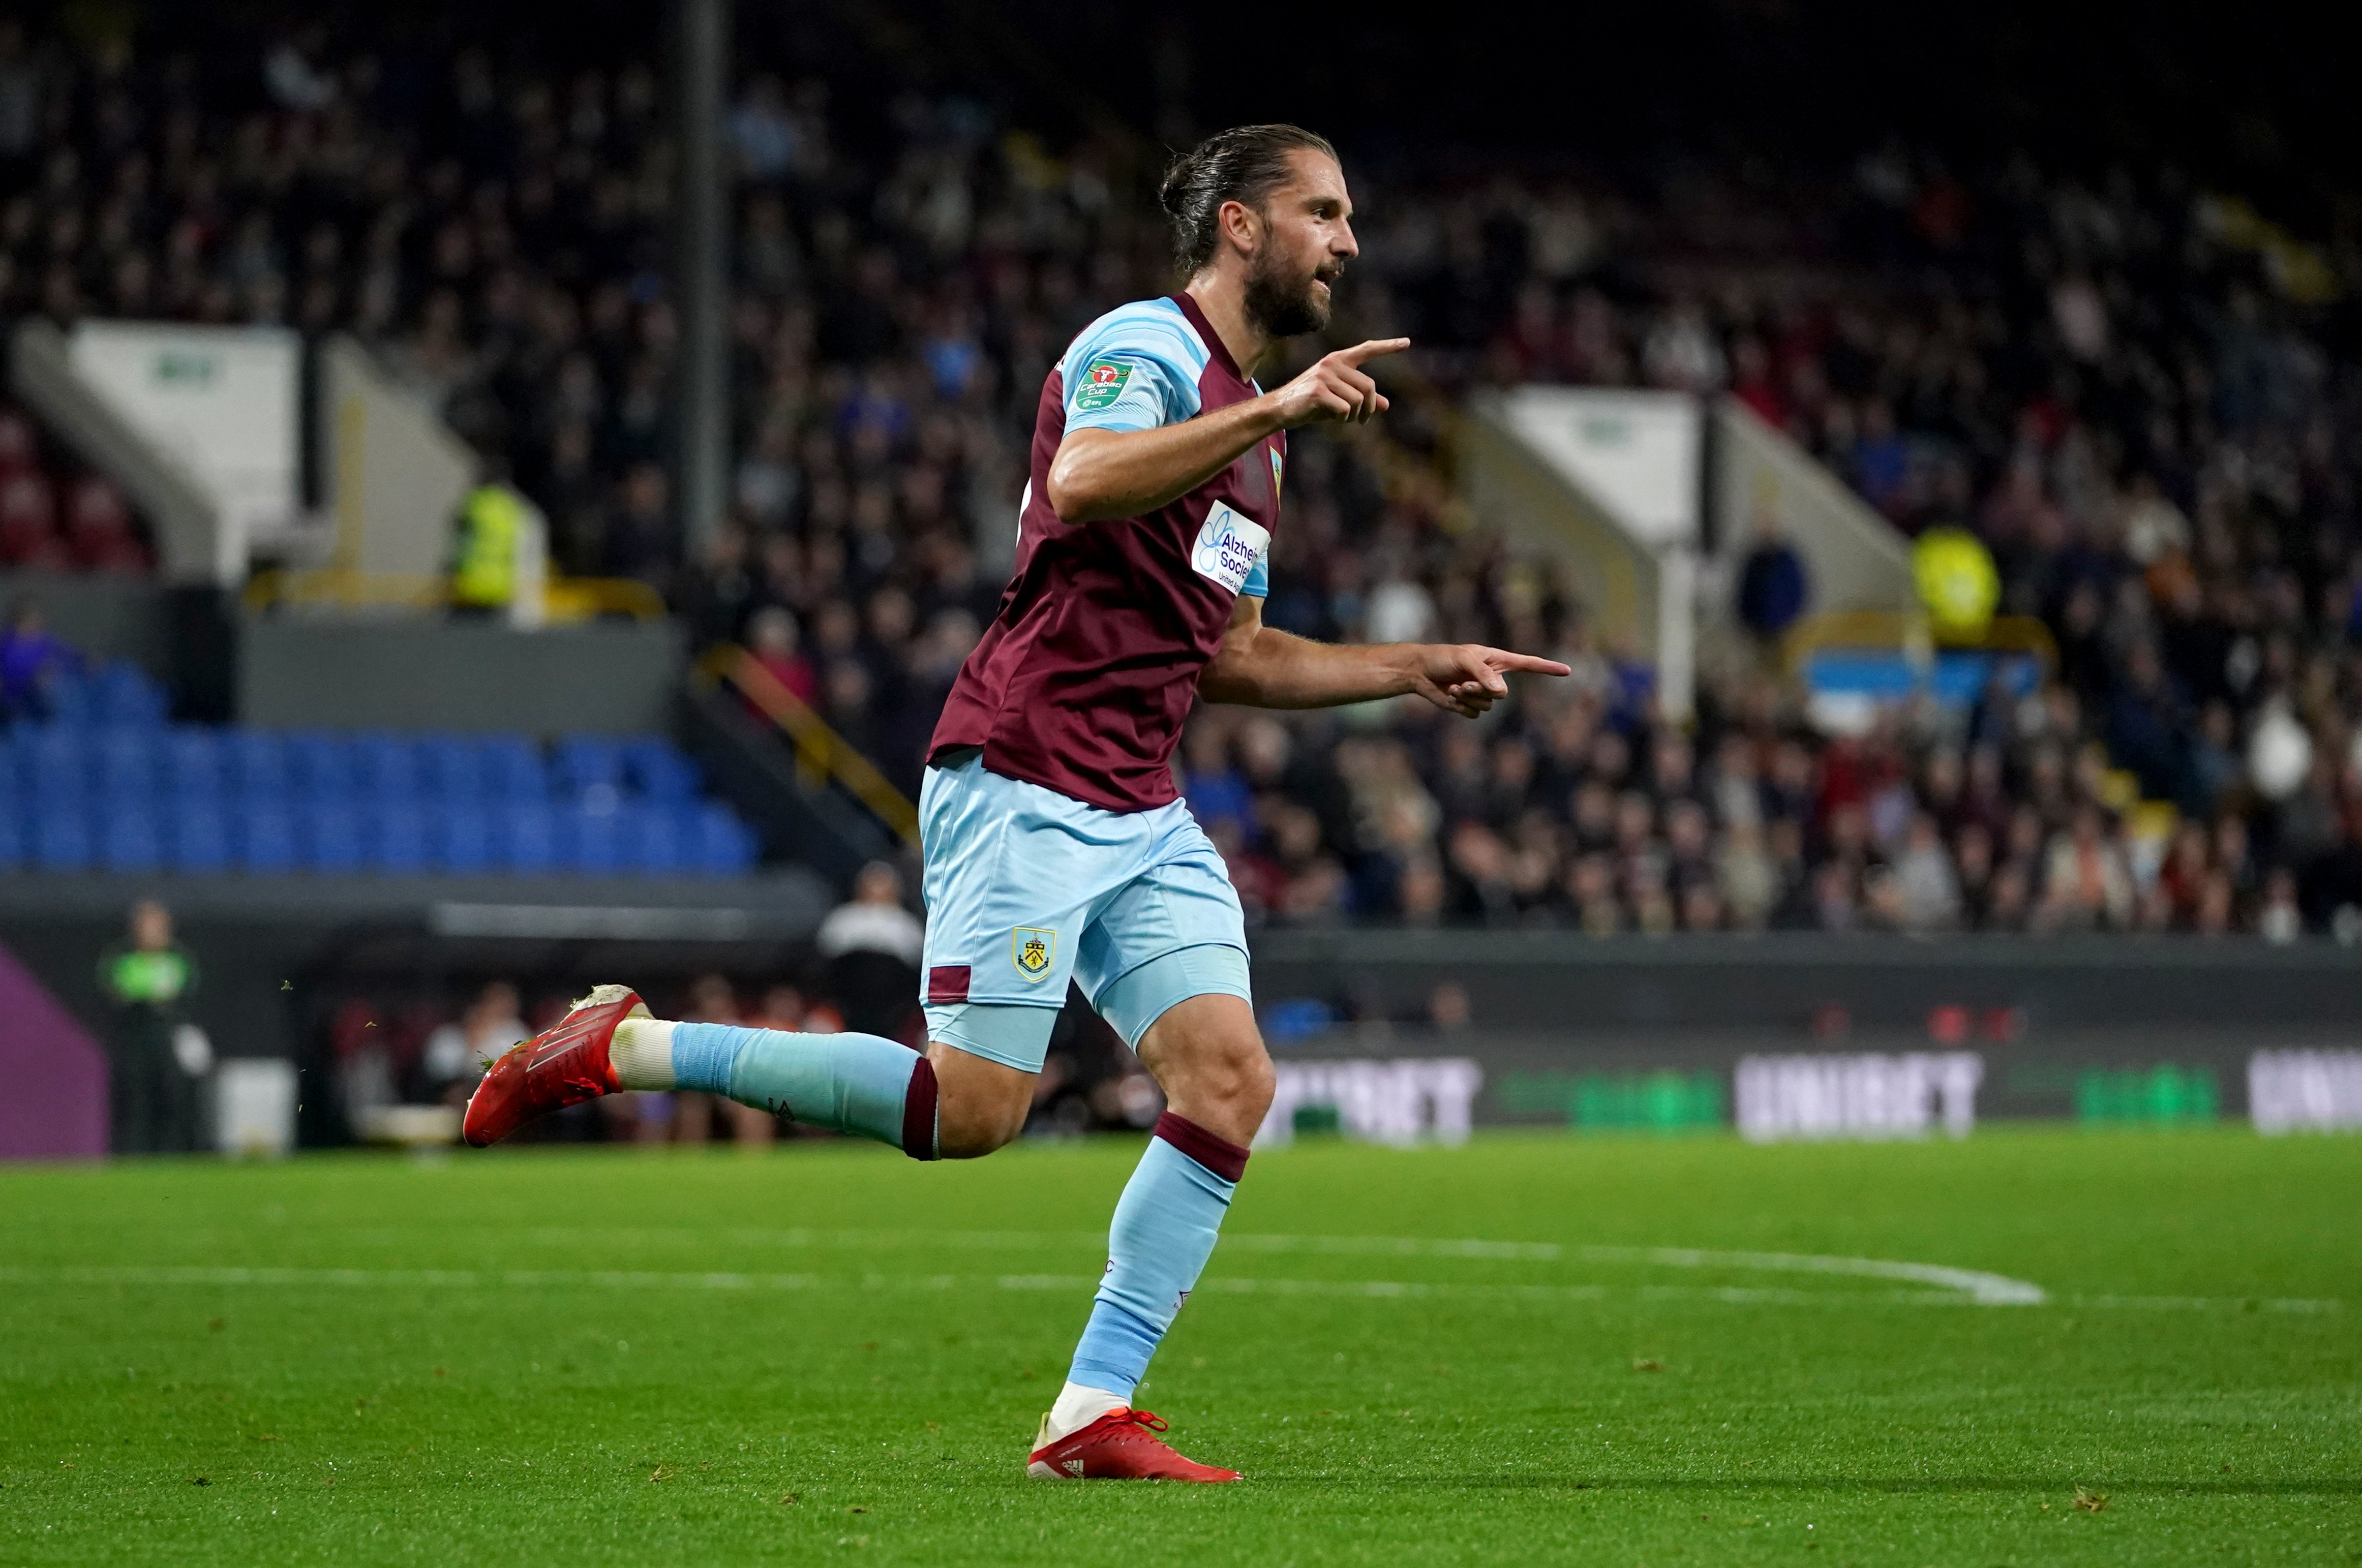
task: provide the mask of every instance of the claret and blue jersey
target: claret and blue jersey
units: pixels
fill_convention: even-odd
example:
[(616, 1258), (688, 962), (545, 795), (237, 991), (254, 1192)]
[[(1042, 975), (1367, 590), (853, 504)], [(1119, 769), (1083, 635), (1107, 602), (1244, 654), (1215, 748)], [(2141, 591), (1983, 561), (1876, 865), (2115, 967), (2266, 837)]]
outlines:
[(1048, 469), (1068, 429), (1142, 430), (1182, 421), (1261, 395), (1186, 293), (1126, 305), (1096, 320), (1078, 336), (1046, 381), (1040, 403), (1013, 575), (993, 622), (960, 674), (934, 735), (930, 755), (976, 745), (988, 768), (1115, 812), (1150, 810), (1176, 799), (1168, 766), (1204, 666), (1219, 649), (1238, 597), (1267, 595), (1267, 553), (1279, 512), (1286, 436), (1271, 435), (1199, 488), (1140, 518), (1076, 524), (1061, 521), (1048, 502)]

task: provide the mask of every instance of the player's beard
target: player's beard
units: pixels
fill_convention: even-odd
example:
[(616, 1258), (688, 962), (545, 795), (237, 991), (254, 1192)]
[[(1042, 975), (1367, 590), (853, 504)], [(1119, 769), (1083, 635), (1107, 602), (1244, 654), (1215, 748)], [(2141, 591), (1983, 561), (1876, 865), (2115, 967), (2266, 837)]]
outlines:
[(1298, 273), (1269, 249), (1256, 256), (1246, 278), (1244, 305), (1249, 318), (1269, 337), (1275, 340), (1320, 331), (1327, 326), (1331, 311), (1326, 293), (1315, 293), (1316, 272)]

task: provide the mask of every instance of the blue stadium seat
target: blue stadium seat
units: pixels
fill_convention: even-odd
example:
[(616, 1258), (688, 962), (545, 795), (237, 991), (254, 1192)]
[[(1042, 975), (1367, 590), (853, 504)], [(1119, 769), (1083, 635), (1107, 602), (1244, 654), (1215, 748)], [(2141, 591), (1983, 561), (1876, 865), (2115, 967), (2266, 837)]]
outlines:
[(364, 861), (359, 813), (348, 806), (315, 801), (307, 803), (297, 817), (297, 851), (304, 867), (322, 875), (348, 875), (358, 871)]
[(562, 856), (562, 864), (579, 874), (590, 876), (613, 876), (628, 868), (625, 862), (625, 813), (619, 810), (597, 812), (576, 809), (567, 813), (571, 854)]
[(178, 726), (167, 731), (161, 755), (165, 792), (178, 800), (215, 801), (223, 794), (226, 750), (220, 733), (204, 727)]
[(519, 875), (545, 875), (555, 868), (558, 858), (557, 812), (546, 804), (523, 803), (496, 808), (493, 817), (494, 834), (492, 855), (494, 864)]
[(169, 708), (169, 697), (164, 688), (132, 661), (118, 658), (109, 661), (89, 683), (91, 717), (94, 723), (157, 727), (164, 723)]
[(249, 800), (233, 824), (231, 847), (234, 860), (247, 872), (266, 875), (285, 874), (294, 869), (298, 860), (297, 836), (293, 812), (282, 801)]
[(579, 799), (597, 789), (621, 792), (624, 784), (624, 750), (623, 743), (611, 737), (593, 735), (575, 735), (562, 738), (556, 752), (556, 767), (561, 790), (568, 797)]
[(275, 731), (237, 727), (226, 734), (225, 751), (228, 782), (235, 792), (249, 802), (261, 801), (284, 802), (292, 792), (292, 784), (283, 736)]
[(635, 825), (633, 867), (646, 875), (659, 877), (678, 876), (689, 868), (694, 838), (696, 808), (671, 803), (648, 803), (627, 809)]
[(386, 802), (372, 806), (367, 815), (365, 836), (366, 859), (376, 869), (393, 875), (415, 875), (426, 869), (429, 856), (425, 815), (415, 805)]
[(755, 866), (758, 850), (754, 834), (726, 804), (712, 801), (698, 812), (692, 856), (693, 867), (705, 875), (722, 877), (743, 876)]
[(418, 749), (422, 788), (428, 798), (444, 802), (479, 801), (486, 795), (486, 759), (483, 745), (471, 737), (460, 735), (432, 735), (420, 739)]
[(162, 836), (151, 802), (118, 801), (107, 802), (99, 812), (98, 860), (105, 869), (118, 873), (151, 873), (158, 869), (163, 859)]
[(420, 796), (422, 786), (417, 746), (409, 737), (389, 732), (372, 732), (355, 737), (349, 748), (357, 790), (361, 797), (375, 801), (412, 803)]
[(160, 790), (159, 730), (116, 725), (94, 733), (94, 765), (98, 796), (106, 800), (152, 801)]
[(89, 677), (72, 669), (59, 668), (52, 672), (44, 692), (50, 722), (59, 724), (79, 726), (93, 723), (95, 709)]
[(168, 811), (164, 848), (167, 863), (176, 871), (191, 874), (210, 874), (223, 872), (231, 862), (231, 842), (227, 821), (216, 801), (205, 797), (184, 797), (172, 801)]
[(519, 805), (546, 803), (550, 794), (549, 772), (539, 751), (525, 736), (502, 733), (486, 738), (481, 746), (481, 762), (489, 798), (496, 801)]
[(426, 815), (428, 861), (431, 866), (453, 875), (480, 875), (491, 868), (493, 835), (491, 815), (484, 807), (469, 801), (439, 804)]
[(357, 793), (351, 748), (344, 736), (329, 731), (296, 731), (285, 736), (292, 784), (298, 798), (315, 804), (350, 804)]
[(675, 745), (660, 737), (641, 737), (626, 743), (624, 756), (627, 778), (640, 795), (649, 801), (677, 805), (696, 800), (701, 781), (697, 767)]
[(25, 744), (25, 780), (32, 796), (46, 802), (81, 801), (89, 795), (90, 767), (86, 731), (77, 726), (49, 723), (31, 731)]
[(38, 801), (32, 825), (30, 859), (38, 868), (50, 871), (86, 871), (93, 861), (93, 843), (88, 815), (80, 800)]

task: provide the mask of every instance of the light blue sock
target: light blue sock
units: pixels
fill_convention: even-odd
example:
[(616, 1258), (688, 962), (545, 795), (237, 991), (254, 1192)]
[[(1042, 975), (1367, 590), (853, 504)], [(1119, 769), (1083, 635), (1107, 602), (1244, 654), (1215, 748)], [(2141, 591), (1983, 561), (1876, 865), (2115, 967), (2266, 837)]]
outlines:
[(932, 1066), (924, 1056), (886, 1038), (858, 1032), (805, 1033), (684, 1021), (672, 1027), (672, 1067), (678, 1088), (712, 1092), (814, 1126), (876, 1138), (924, 1161), (935, 1158), (936, 1085)]
[(1161, 1118), (1148, 1147), (1119, 1201), (1110, 1229), (1109, 1264), (1071, 1366), (1068, 1381), (1129, 1400), (1160, 1341), (1199, 1276), (1212, 1251), (1248, 1152), (1170, 1112)]

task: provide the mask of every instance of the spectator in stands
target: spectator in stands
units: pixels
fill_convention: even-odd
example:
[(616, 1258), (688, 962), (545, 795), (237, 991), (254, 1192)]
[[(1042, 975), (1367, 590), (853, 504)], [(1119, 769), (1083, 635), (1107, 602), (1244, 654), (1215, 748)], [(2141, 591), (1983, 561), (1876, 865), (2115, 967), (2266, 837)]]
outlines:
[(165, 905), (149, 899), (134, 905), (127, 918), (127, 940), (101, 957), (98, 973), (101, 990), (115, 1012), (109, 1047), (111, 1145), (116, 1154), (184, 1153), (200, 1147), (198, 1084), (210, 1061), (210, 1051), (187, 1018), (186, 1004), (196, 989), (198, 974), (194, 959), (175, 943), (172, 918)]
[(1782, 535), (1775, 521), (1767, 516), (1757, 519), (1754, 542), (1741, 564), (1737, 602), (1741, 622), (1768, 650), (1775, 648), (1791, 626), (1803, 615), (1809, 600), (1809, 582), (1802, 557)]
[(819, 681), (811, 665), (800, 651), (799, 628), (793, 613), (781, 605), (768, 605), (756, 612), (747, 623), (746, 635), (749, 653), (781, 687), (809, 706), (819, 698)]
[(904, 906), (902, 877), (891, 864), (874, 860), (857, 873), (852, 897), (822, 920), (814, 944), (828, 965), (828, 991), (836, 999), (845, 1028), (895, 1039), (911, 1039), (917, 1026), (915, 996), (923, 940), (922, 922)]
[(0, 719), (37, 721), (50, 717), (51, 683), (61, 674), (72, 672), (82, 662), (75, 651), (48, 629), (44, 612), (39, 601), (26, 596), (11, 606), (5, 633), (0, 633)]
[(427, 1035), (420, 1060), (420, 1075), (428, 1092), (445, 1103), (462, 1107), (480, 1079), (485, 1066), (532, 1033), (521, 1017), (521, 999), (514, 985), (503, 979), (486, 984), (456, 1021), (442, 1023)]

